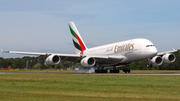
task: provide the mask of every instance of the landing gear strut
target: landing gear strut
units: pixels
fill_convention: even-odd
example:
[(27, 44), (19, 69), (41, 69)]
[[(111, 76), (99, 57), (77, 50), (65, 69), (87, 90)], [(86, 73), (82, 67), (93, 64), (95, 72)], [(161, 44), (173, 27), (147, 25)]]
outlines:
[(148, 64), (147, 66), (148, 68), (152, 68), (152, 64)]
[(150, 60), (151, 59), (146, 60), (148, 61), (148, 65), (147, 66), (148, 68), (152, 68), (153, 66)]

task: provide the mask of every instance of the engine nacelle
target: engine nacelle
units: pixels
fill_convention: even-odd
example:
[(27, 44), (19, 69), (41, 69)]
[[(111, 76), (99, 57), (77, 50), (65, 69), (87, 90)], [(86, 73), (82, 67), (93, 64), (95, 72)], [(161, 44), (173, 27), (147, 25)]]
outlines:
[(163, 61), (162, 57), (158, 56), (156, 56), (152, 58), (151, 61), (152, 65), (154, 66), (158, 66), (162, 64), (163, 62)]
[(162, 58), (165, 63), (171, 63), (175, 61), (176, 59), (175, 55), (173, 54), (168, 54), (170, 53), (163, 55), (163, 57)]
[(86, 57), (84, 58), (80, 61), (81, 65), (85, 67), (89, 67), (94, 66), (96, 62), (94, 58), (90, 57)]
[(46, 64), (51, 65), (55, 65), (59, 63), (61, 59), (60, 58), (59, 56), (55, 55), (51, 54), (53, 55), (48, 56), (45, 61)]

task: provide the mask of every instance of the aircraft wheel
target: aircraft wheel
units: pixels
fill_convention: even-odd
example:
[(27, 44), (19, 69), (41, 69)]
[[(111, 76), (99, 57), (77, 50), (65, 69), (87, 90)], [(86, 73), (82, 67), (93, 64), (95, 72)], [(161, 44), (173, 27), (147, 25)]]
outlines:
[(128, 69), (128, 73), (130, 73), (130, 69)]
[(107, 70), (95, 70), (95, 73), (107, 73)]
[(119, 70), (110, 70), (110, 73), (119, 73)]
[(126, 68), (123, 68), (123, 72), (128, 73), (130, 73), (130, 69)]

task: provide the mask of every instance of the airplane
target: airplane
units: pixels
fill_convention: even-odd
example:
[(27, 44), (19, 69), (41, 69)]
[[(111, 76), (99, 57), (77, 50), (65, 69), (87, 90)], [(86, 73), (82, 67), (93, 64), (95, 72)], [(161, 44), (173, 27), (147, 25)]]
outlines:
[(74, 63), (75, 63), (79, 62), (82, 66), (87, 67), (96, 67), (95, 73), (107, 73), (107, 70), (104, 69), (104, 67), (113, 67), (113, 69), (109, 71), (111, 72), (109, 73), (119, 73), (119, 71), (116, 67), (120, 66), (125, 65), (125, 68), (123, 68), (123, 72), (128, 73), (130, 73), (130, 69), (128, 67), (129, 64), (140, 61), (144, 60), (148, 60), (149, 62), (147, 66), (149, 67), (162, 65), (163, 61), (165, 63), (173, 63), (176, 59), (175, 55), (172, 53), (178, 51), (173, 48), (173, 50), (165, 52), (161, 52), (159, 53), (154, 45), (150, 40), (142, 38), (133, 39), (125, 41), (109, 44), (96, 47), (92, 48), (87, 48), (81, 36), (74, 23), (75, 22), (68, 22), (69, 26), (72, 37), (72, 39), (75, 49), (76, 54), (70, 54), (50, 53), (43, 53), (29, 52), (9, 51), (5, 51), (1, 50), (2, 52), (7, 53), (24, 54), (28, 55), (32, 55), (47, 56), (45, 63), (49, 65), (55, 65), (61, 62), (66, 61), (70, 61)]

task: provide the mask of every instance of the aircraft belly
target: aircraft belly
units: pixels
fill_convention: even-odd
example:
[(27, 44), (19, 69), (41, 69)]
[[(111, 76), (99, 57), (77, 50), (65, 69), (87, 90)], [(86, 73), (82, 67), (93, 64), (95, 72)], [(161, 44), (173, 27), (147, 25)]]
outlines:
[(128, 59), (125, 57), (126, 58), (118, 59), (112, 59), (102, 60), (98, 62), (102, 65), (101, 66), (107, 67), (108, 66), (113, 66), (117, 64), (127, 64), (128, 63)]
[(125, 56), (129, 59), (130, 62), (134, 62), (143, 60), (149, 58), (146, 54), (138, 53), (140, 54), (130, 54)]

